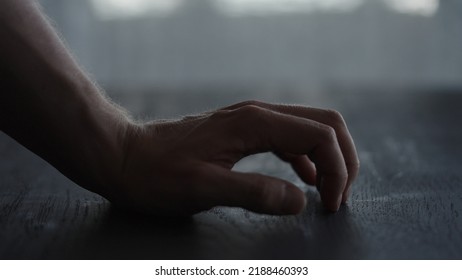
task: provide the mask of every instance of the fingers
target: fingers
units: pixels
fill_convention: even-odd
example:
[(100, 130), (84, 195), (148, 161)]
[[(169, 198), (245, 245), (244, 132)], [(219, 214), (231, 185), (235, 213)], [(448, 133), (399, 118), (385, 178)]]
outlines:
[(245, 144), (242, 149), (244, 149), (243, 154), (249, 154), (266, 151), (273, 151), (301, 155), (307, 155), (315, 163), (318, 176), (322, 177), (321, 193), (321, 198), (328, 209), (334, 211), (338, 210), (347, 181), (348, 175), (343, 155), (339, 145), (335, 131), (332, 127), (323, 124), (312, 120), (291, 115), (279, 113), (274, 111), (259, 107), (250, 105), (251, 106), (243, 106), (235, 110), (228, 111), (233, 117), (227, 125), (232, 133), (229, 137), (234, 137), (234, 141)]
[(276, 178), (253, 173), (244, 173), (232, 171), (223, 168), (215, 167), (211, 167), (209, 179), (211, 179), (207, 185), (209, 189), (203, 192), (209, 194), (208, 201), (209, 205), (220, 205), (238, 207), (242, 207), (255, 212), (278, 215), (283, 215), (298, 214), (304, 209), (306, 202), (304, 193), (294, 185), (286, 181)]
[(306, 183), (310, 185), (316, 185), (316, 169), (314, 163), (305, 155), (296, 155), (284, 153), (276, 153), (277, 156), (282, 160), (290, 163), (293, 169), (300, 178)]
[(349, 195), (351, 184), (357, 176), (359, 171), (359, 161), (353, 140), (341, 115), (337, 111), (290, 105), (281, 105), (271, 104), (255, 101), (247, 101), (227, 107), (226, 109), (230, 110), (239, 108), (250, 105), (256, 106), (278, 112), (316, 121), (331, 127), (335, 130), (338, 142), (340, 146), (348, 173), (348, 177), (345, 189), (342, 195), (342, 201), (345, 203)]

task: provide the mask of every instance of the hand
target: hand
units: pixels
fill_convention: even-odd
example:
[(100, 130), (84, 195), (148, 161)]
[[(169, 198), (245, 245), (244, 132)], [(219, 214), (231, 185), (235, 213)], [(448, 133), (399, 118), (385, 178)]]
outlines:
[(245, 102), (204, 114), (174, 121), (135, 125), (122, 110), (107, 100), (92, 80), (83, 72), (39, 9), (36, 1), (1, 1), (0, 6), (0, 36), (2, 43), (0, 54), (0, 129), (51, 164), (71, 180), (88, 189), (99, 193), (118, 204), (157, 214), (192, 214), (218, 205), (239, 206), (258, 212), (276, 214), (290, 214), (300, 212), (306, 204), (304, 194), (290, 182), (267, 176), (230, 171), (234, 164), (245, 156), (261, 152), (272, 151), (291, 164), (300, 177), (308, 184), (316, 184), (327, 208), (334, 211), (347, 199), (350, 186), (358, 172), (358, 160), (353, 142), (341, 116), (333, 111), (297, 106), (274, 105), (258, 102)]
[(219, 205), (242, 207), (259, 213), (278, 214), (295, 214), (302, 211), (306, 203), (304, 193), (292, 183), (276, 178), (259, 174), (232, 171), (234, 164), (244, 157), (257, 153), (271, 151), (290, 163), (296, 172), (306, 183), (317, 186), (326, 208), (335, 212), (348, 198), (350, 187), (359, 170), (359, 163), (354, 144), (341, 115), (334, 111), (298, 106), (269, 104), (255, 101), (250, 101), (237, 104), (214, 111), (173, 121), (154, 122), (142, 125), (132, 125), (128, 130), (126, 137), (122, 168), (113, 185), (117, 187), (104, 195), (113, 202), (149, 213), (164, 215), (190, 215)]

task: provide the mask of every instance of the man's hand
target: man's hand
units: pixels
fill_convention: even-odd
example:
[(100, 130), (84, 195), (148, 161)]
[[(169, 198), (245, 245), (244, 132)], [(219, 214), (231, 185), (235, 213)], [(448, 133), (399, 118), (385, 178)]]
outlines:
[(306, 183), (316, 185), (327, 208), (335, 212), (347, 198), (350, 186), (358, 172), (358, 160), (353, 142), (341, 116), (333, 111), (296, 106), (275, 105), (258, 102), (245, 102), (201, 115), (170, 122), (157, 122), (141, 125), (135, 125), (122, 110), (106, 99), (94, 82), (81, 70), (40, 10), (36, 1), (20, 0), (6, 0), (0, 2), (0, 122), (1, 130), (44, 159), (77, 184), (102, 195), (116, 203), (155, 214), (174, 215), (192, 214), (219, 205), (240, 206), (260, 213), (291, 214), (300, 212), (306, 203), (303, 193), (290, 182), (258, 174), (248, 174), (231, 171), (234, 164), (245, 156), (261, 152), (271, 151), (292, 164), (293, 168)]
[(354, 145), (341, 115), (334, 111), (298, 106), (268, 104), (254, 101), (241, 103), (197, 116), (188, 117), (175, 121), (155, 122), (139, 126), (132, 125), (127, 131), (120, 174), (113, 183), (114, 188), (103, 194), (115, 203), (125, 205), (142, 211), (156, 214), (177, 215), (193, 214), (220, 205), (243, 207), (256, 212), (274, 214), (295, 214), (301, 212), (306, 203), (304, 193), (291, 183), (280, 179), (259, 174), (235, 172), (231, 170), (235, 163), (246, 156), (257, 153), (271, 151), (290, 163), (298, 174), (306, 183), (317, 186), (326, 208), (333, 211), (338, 210), (342, 201), (347, 201), (350, 185), (358, 173), (359, 165)]

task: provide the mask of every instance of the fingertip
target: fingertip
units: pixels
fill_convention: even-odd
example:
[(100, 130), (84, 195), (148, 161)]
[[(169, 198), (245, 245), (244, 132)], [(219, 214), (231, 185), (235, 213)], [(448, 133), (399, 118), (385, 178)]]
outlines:
[(291, 185), (284, 185), (284, 193), (281, 201), (280, 210), (280, 214), (286, 215), (297, 214), (301, 213), (306, 207), (307, 201), (305, 194), (300, 189), (295, 186)]
[(321, 186), (321, 198), (323, 202), (325, 208), (329, 210), (329, 211), (336, 212), (338, 211), (342, 203), (343, 197), (340, 193), (337, 197), (333, 196), (334, 194), (328, 192), (325, 187), (322, 186), (322, 183)]
[(346, 204), (348, 201), (350, 195), (350, 191), (348, 189), (342, 196), (342, 200), (341, 202), (342, 204)]
[(346, 182), (345, 182), (344, 178), (338, 176), (334, 177), (328, 176), (321, 176), (319, 179), (319, 189), (322, 201), (326, 209), (334, 212), (338, 211), (342, 203), (347, 196), (344, 196), (346, 189), (341, 186), (345, 186)]
[(342, 203), (346, 203), (348, 200), (351, 194), (351, 190), (352, 190), (351, 186), (352, 184), (352, 180), (349, 180), (347, 183), (346, 187), (342, 195)]
[(331, 212), (337, 212), (339, 209), (341, 205), (341, 200), (337, 201), (326, 201), (324, 200), (323, 202), (324, 208)]

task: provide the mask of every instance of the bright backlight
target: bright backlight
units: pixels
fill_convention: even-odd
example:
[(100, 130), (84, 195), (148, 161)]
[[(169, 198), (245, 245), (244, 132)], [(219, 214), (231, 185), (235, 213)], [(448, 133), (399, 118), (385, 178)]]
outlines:
[(386, 0), (389, 7), (396, 11), (401, 13), (418, 14), (424, 16), (431, 16), (436, 13), (439, 5), (439, 0)]
[(226, 14), (236, 16), (253, 14), (262, 15), (266, 15), (282, 13), (304, 12), (321, 11), (349, 11), (357, 8), (364, 0), (276, 0), (278, 1), (270, 0), (221, 0), (216, 3)]
[(182, 0), (90, 0), (96, 12), (100, 18), (105, 19), (131, 18), (136, 17), (148, 15), (167, 15), (172, 12), (181, 4)]
[[(328, 12), (349, 12), (354, 10), (371, 0), (208, 0), (209, 4), (217, 8), (217, 11), (229, 16), (263, 15), (271, 15), (284, 13), (311, 12), (321, 11)], [(96, 12), (101, 19), (111, 19), (130, 18), (144, 16), (168, 15), (174, 11), (187, 1), (198, 1), (196, 0), (90, 0)], [(439, 0), (375, 0), (386, 4), (392, 11), (425, 16), (432, 16), (438, 9)]]

